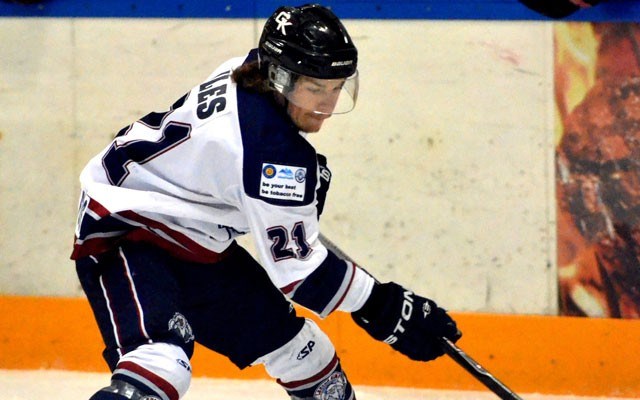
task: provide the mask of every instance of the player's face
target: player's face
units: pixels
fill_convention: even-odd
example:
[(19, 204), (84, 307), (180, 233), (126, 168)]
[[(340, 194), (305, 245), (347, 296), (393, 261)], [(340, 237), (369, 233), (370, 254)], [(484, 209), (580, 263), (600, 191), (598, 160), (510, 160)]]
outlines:
[(288, 113), (291, 119), (298, 128), (303, 131), (309, 133), (318, 132), (322, 126), (324, 120), (331, 116), (328, 114), (318, 114), (300, 107), (292, 103), (288, 103)]
[(317, 79), (301, 76), (296, 83), (294, 89), (289, 95), (288, 113), (293, 121), (302, 131), (309, 132), (317, 132), (321, 127), (325, 119), (329, 118), (334, 111), (345, 81), (344, 79)]

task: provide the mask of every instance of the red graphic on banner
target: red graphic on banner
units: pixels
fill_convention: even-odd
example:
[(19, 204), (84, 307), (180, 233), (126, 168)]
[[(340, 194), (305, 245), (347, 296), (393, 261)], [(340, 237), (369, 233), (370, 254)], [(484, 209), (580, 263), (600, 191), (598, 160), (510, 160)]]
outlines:
[(558, 252), (560, 312), (565, 315), (623, 318), (640, 318), (640, 23), (562, 23), (555, 26), (555, 68), (557, 123), (556, 173), (558, 217)]

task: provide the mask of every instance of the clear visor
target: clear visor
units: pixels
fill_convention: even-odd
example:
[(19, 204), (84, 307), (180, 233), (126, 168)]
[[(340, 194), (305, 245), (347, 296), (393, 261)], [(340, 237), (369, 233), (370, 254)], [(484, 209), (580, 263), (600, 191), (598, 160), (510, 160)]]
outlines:
[(275, 90), (282, 94), (288, 101), (296, 106), (314, 113), (323, 115), (344, 114), (354, 109), (358, 93), (358, 71), (348, 78), (332, 79), (320, 79), (298, 74), (279, 66), (270, 72), (271, 82)]

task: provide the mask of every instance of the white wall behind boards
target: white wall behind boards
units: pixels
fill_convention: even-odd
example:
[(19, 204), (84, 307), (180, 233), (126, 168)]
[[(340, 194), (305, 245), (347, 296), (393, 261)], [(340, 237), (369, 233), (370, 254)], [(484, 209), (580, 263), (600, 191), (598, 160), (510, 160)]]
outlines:
[[(323, 232), (381, 280), (396, 280), (456, 311), (552, 314), (556, 312), (555, 220), (553, 184), (552, 41), (550, 22), (458, 22), (346, 20), (346, 24), (359, 49), (361, 81), (359, 103), (352, 113), (331, 118), (320, 133), (309, 136), (320, 152), (328, 156), (334, 177), (322, 221)], [(227, 58), (244, 54), (257, 42), (262, 20), (0, 19), (0, 100), (4, 107), (0, 108), (0, 294), (81, 296), (70, 259), (80, 170), (92, 155), (99, 151), (119, 129), (152, 110), (163, 110)]]

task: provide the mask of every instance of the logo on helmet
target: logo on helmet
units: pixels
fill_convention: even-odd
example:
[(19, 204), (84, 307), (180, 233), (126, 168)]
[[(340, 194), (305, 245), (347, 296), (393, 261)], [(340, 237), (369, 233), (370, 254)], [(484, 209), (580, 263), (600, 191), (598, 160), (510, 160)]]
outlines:
[(287, 35), (286, 30), (286, 26), (291, 26), (292, 24), (293, 23), (289, 22), (291, 15), (289, 12), (283, 11), (276, 16), (275, 21), (276, 21), (278, 25), (276, 29), (281, 31), (281, 33), (285, 36)]
[(268, 41), (265, 41), (263, 46), (274, 52), (279, 55), (280, 54), (282, 53), (282, 49), (279, 48), (271, 42), (267, 40)]

